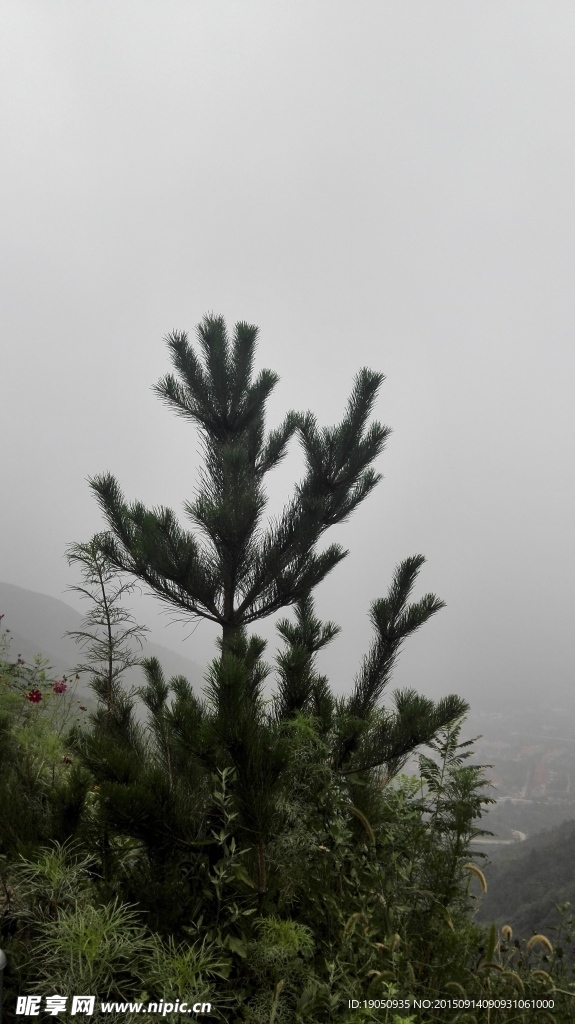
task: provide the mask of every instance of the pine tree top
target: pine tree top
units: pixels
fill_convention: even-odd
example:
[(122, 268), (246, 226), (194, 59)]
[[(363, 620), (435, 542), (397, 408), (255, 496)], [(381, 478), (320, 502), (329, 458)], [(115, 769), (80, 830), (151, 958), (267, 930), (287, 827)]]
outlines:
[[(265, 433), (266, 403), (279, 378), (267, 368), (253, 376), (258, 327), (242, 322), (236, 324), (230, 340), (223, 317), (207, 315), (197, 329), (197, 349), (183, 332), (173, 331), (166, 339), (175, 372), (166, 374), (152, 389), (171, 409), (196, 425), (203, 443), (204, 459), (194, 500), (186, 502), (183, 510), (195, 529), (184, 531), (171, 510), (161, 507), (149, 511), (139, 501), (129, 506), (112, 474), (99, 475), (90, 481), (110, 528), (105, 550), (113, 566), (145, 581), (160, 598), (192, 614), (221, 624), (224, 635), (293, 603), (310, 593), (348, 553), (337, 543), (318, 553), (315, 546), (328, 528), (347, 519), (382, 478), (372, 465), (383, 450), (391, 429), (369, 419), (384, 375), (363, 367), (356, 376), (342, 421), (334, 427), (320, 427), (314, 414), (289, 411), (280, 427)], [(305, 474), (278, 518), (265, 524), (263, 518), (267, 500), (263, 485), (265, 476), (282, 461), (291, 437), (298, 436), (305, 460)]]

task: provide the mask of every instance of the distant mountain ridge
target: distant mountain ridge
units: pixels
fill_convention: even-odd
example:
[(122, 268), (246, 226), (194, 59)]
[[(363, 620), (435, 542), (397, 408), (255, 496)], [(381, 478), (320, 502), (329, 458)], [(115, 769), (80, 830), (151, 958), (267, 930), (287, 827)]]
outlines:
[[(71, 637), (65, 635), (67, 631), (82, 629), (83, 616), (64, 601), (11, 584), (0, 582), (0, 599), (1, 631), (9, 630), (12, 641), (7, 657), (13, 661), (19, 656), (31, 664), (36, 653), (48, 659), (55, 675), (70, 674), (78, 663), (85, 660), (82, 649)], [(144, 636), (142, 650), (136, 642), (133, 651), (141, 657), (157, 657), (167, 679), (175, 675), (183, 675), (188, 679), (196, 692), (200, 693), (204, 685), (204, 670), (194, 661), (167, 648), (149, 641)], [(124, 678), (127, 686), (138, 686), (144, 683), (143, 671), (138, 666), (126, 671)], [(79, 684), (78, 693), (89, 692), (87, 674)]]

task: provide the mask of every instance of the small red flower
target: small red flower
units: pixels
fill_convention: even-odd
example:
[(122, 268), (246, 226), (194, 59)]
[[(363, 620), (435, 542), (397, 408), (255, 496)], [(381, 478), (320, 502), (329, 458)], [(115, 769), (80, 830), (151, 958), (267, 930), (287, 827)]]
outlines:
[(65, 681), (61, 680), (56, 680), (54, 684), (52, 689), (54, 693), (59, 694), (63, 694), (67, 689), (67, 685)]
[(87, 709), (86, 707), (82, 706), (81, 705), (79, 709), (82, 711), (86, 711)]
[(24, 665), (25, 663), (25, 662), (22, 658), (18, 657), (17, 664), (20, 665)]
[(66, 766), (67, 765), (72, 763), (72, 759), (69, 755), (65, 755), (62, 759), (62, 764), (63, 762)]
[(37, 689), (33, 689), (26, 694), (25, 693), (25, 698), (32, 703), (39, 703), (42, 699), (42, 693)]

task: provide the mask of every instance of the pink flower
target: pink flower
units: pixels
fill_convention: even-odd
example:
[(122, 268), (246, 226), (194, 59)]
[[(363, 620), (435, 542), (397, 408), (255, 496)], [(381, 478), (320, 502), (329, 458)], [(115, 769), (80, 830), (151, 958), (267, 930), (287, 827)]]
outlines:
[(26, 663), (25, 662), (22, 658), (18, 657), (17, 663), (18, 665), (22, 665)]
[(26, 694), (25, 693), (25, 698), (32, 703), (39, 703), (42, 699), (42, 693), (37, 689), (33, 689)]
[(62, 680), (56, 680), (54, 684), (52, 689), (54, 693), (59, 694), (63, 694), (67, 689), (67, 684)]

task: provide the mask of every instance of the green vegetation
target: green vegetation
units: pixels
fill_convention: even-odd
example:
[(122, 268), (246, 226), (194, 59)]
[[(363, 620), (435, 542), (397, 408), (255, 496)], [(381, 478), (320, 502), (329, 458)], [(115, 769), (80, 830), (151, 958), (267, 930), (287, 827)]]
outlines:
[(575, 877), (573, 867), (573, 852), (575, 848), (575, 822), (569, 821), (542, 834), (531, 836), (524, 842), (501, 848), (493, 857), (490, 873), (489, 891), (477, 916), (483, 920), (500, 919), (512, 925), (515, 933), (529, 938), (535, 928), (550, 932), (558, 926), (560, 915), (559, 907), (566, 904), (575, 905)]
[[(467, 704), (453, 694), (435, 703), (410, 690), (386, 694), (402, 643), (444, 606), (433, 594), (410, 600), (424, 557), (412, 556), (399, 563), (386, 596), (371, 604), (373, 640), (347, 696), (337, 697), (317, 667), (318, 654), (340, 631), (317, 618), (312, 591), (347, 553), (338, 545), (316, 548), (330, 526), (345, 521), (380, 479), (372, 467), (390, 431), (368, 421), (382, 376), (361, 370), (339, 426), (321, 429), (311, 414), (290, 413), (281, 427), (265, 436), (265, 404), (277, 378), (266, 370), (252, 383), (256, 329), (240, 323), (230, 343), (222, 319), (206, 317), (199, 329), (200, 359), (184, 335), (172, 335), (168, 343), (180, 380), (167, 375), (156, 391), (200, 430), (206, 459), (195, 501), (185, 506), (196, 533), (183, 531), (171, 510), (126, 503), (114, 478), (106, 474), (91, 481), (110, 530), (68, 550), (70, 563), (81, 566), (85, 594), (95, 605), (82, 633), (97, 706), (93, 713), (72, 711), (66, 681), (26, 675), (26, 666), (3, 659), (0, 668), (0, 802), (0, 929), (9, 962), (6, 975), (8, 1019), (17, 993), (96, 994), (99, 1000), (210, 1001), (210, 1019), (249, 1024), (300, 1022), (519, 1021), (573, 1019), (574, 991), (564, 939), (513, 944), (510, 934), (474, 922), (486, 880), (470, 849), (489, 798), (481, 767), (469, 763), (472, 746), (459, 740)], [(156, 658), (135, 658), (128, 644), (141, 633), (117, 602), (126, 586), (112, 589), (116, 573), (129, 573), (174, 606), (218, 623), (223, 631), (201, 695), (182, 677), (166, 678)], [(306, 474), (279, 519), (265, 526), (264, 476), (282, 460), (290, 437), (298, 436), (305, 455)], [(276, 623), (281, 646), (272, 666), (264, 661), (265, 642), (247, 629), (255, 621), (290, 606), (293, 615)], [(452, 1005), (464, 998), (500, 1000), (554, 999), (553, 1010), (495, 1006), (485, 1009)], [(143, 683), (137, 694), (122, 687), (123, 669), (139, 662)], [(417, 778), (402, 774), (407, 758), (422, 746)], [(436, 1011), (433, 999), (453, 1000)]]

